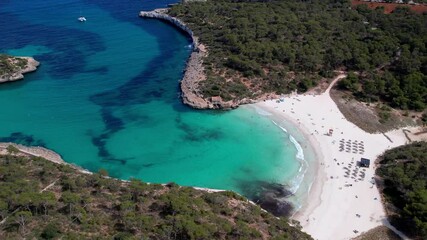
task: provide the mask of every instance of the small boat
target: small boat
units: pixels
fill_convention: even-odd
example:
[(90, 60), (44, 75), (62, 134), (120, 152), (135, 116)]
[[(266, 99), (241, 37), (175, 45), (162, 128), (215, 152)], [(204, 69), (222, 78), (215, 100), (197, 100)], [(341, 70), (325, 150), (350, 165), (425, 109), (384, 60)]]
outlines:
[(81, 16), (78, 18), (78, 21), (83, 22), (87, 21), (87, 19), (85, 17)]

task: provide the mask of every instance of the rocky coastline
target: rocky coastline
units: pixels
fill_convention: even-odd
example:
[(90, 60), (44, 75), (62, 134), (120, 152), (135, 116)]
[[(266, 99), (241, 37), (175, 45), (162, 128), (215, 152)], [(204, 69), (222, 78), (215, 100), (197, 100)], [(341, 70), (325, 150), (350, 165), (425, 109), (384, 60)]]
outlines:
[(11, 57), (7, 60), (13, 65), (17, 65), (17, 64), (19, 60), (23, 60), (26, 62), (25, 66), (21, 67), (20, 66), (16, 66), (15, 70), (9, 73), (4, 74), (0, 76), (0, 83), (14, 81), (20, 80), (24, 78), (24, 74), (31, 72), (36, 71), (38, 66), (41, 64), (33, 58), (31, 57)]
[(36, 157), (40, 157), (58, 164), (66, 164), (66, 163), (59, 154), (51, 150), (41, 147), (30, 147), (19, 144), (8, 142), (0, 142), (0, 154), (10, 154), (10, 150), (7, 149), (11, 146), (18, 150), (17, 151), (17, 152), (12, 154), (30, 156)]
[(143, 18), (151, 18), (163, 20), (170, 23), (186, 33), (191, 37), (193, 44), (193, 51), (198, 51), (199, 44), (198, 39), (193, 33), (191, 29), (183, 22), (177, 18), (171, 16), (167, 14), (168, 12), (168, 8), (160, 8), (152, 11), (140, 11), (140, 12), (139, 16)]
[(203, 65), (203, 59), (207, 56), (208, 52), (205, 45), (200, 43), (198, 37), (193, 34), (193, 32), (184, 22), (177, 18), (168, 15), (168, 8), (163, 8), (161, 9), (156, 9), (152, 11), (141, 11), (139, 16), (143, 18), (148, 18), (159, 19), (170, 23), (189, 35), (193, 43), (193, 50), (187, 62), (183, 78), (180, 83), (181, 91), (181, 96), (183, 103), (197, 109), (231, 109), (236, 108), (243, 103), (252, 103), (252, 100), (232, 101), (223, 101), (220, 96), (205, 98), (199, 87), (201, 82), (207, 79)]

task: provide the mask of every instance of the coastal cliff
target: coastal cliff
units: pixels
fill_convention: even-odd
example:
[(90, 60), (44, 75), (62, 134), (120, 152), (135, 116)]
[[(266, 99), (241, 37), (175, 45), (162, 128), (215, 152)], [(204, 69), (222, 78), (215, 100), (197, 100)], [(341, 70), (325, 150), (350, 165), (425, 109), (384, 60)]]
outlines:
[(160, 9), (156, 9), (152, 11), (141, 11), (139, 15), (140, 17), (147, 18), (152, 18), (159, 19), (172, 23), (172, 24), (188, 34), (192, 39), (193, 43), (193, 50), (196, 51), (198, 50), (198, 45), (199, 45), (197, 36), (195, 37), (192, 31), (185, 23), (178, 19), (167, 14), (168, 10), (167, 8), (162, 8)]
[(197, 109), (230, 109), (238, 107), (239, 103), (232, 101), (224, 101), (219, 97), (215, 97), (205, 98), (200, 88), (200, 82), (206, 80), (206, 76), (203, 65), (203, 60), (208, 54), (206, 47), (200, 43), (198, 38), (194, 35), (192, 30), (182, 21), (167, 14), (168, 10), (164, 8), (162, 9), (156, 9), (152, 11), (141, 11), (139, 16), (143, 18), (150, 18), (159, 19), (170, 23), (189, 35), (193, 43), (193, 50), (187, 62), (183, 78), (180, 84), (182, 94), (181, 95), (183, 103)]
[(40, 64), (40, 63), (31, 57), (15, 57), (4, 55), (0, 55), (0, 83), (19, 80), (24, 78), (24, 74), (26, 73), (35, 71)]

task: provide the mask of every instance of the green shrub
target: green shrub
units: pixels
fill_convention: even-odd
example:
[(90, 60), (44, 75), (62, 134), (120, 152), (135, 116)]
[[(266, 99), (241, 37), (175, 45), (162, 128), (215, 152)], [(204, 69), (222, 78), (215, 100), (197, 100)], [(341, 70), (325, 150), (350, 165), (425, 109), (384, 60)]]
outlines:
[(43, 230), (43, 231), (40, 236), (41, 238), (46, 239), (53, 239), (59, 236), (60, 236), (61, 232), (59, 227), (57, 223), (49, 223)]
[(19, 152), (19, 149), (12, 145), (8, 145), (7, 149), (8, 153), (13, 154), (15, 154)]

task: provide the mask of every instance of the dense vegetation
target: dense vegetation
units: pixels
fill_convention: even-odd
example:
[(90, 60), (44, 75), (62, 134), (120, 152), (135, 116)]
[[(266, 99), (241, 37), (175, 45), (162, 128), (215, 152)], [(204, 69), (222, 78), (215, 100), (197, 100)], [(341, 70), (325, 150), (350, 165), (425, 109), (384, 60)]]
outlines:
[(377, 174), (384, 179), (384, 187), (383, 191), (386, 201), (392, 204), (387, 207), (390, 214), (391, 223), (401, 230), (415, 238), (423, 239), (427, 239), (427, 142), (417, 142), (410, 145), (404, 146), (387, 151), (380, 159), (380, 165), (377, 170)]
[(201, 87), (205, 96), (221, 95), (224, 99), (250, 97), (265, 92), (286, 93), (293, 90), (305, 91), (315, 85), (323, 77), (331, 77), (336, 69), (361, 72), (360, 78), (350, 79), (342, 87), (352, 91), (363, 99), (375, 100), (382, 99), (397, 107), (422, 110), (427, 102), (427, 59), (426, 55), (427, 29), (427, 15), (417, 15), (404, 8), (399, 8), (392, 14), (386, 15), (380, 10), (369, 10), (364, 4), (355, 10), (350, 8), (350, 2), (345, 0), (313, 0), (309, 1), (283, 0), (255, 1), (251, 0), (213, 0), (202, 3), (198, 2), (176, 5), (170, 10), (170, 14), (185, 20), (202, 42), (208, 46), (209, 54), (205, 62), (208, 79)]
[(27, 59), (17, 58), (3, 54), (0, 54), (0, 78), (5, 75), (7, 76), (14, 73), (19, 70), (26, 66), (27, 62)]
[(368, 102), (375, 102), (379, 100), (388, 103), (393, 107), (407, 110), (407, 109), (419, 111), (423, 111), (426, 107), (427, 101), (427, 75), (425, 75), (420, 71), (416, 70), (405, 74), (401, 74), (398, 72), (392, 72), (392, 68), (388, 70), (379, 72), (370, 72), (360, 76), (353, 73), (349, 73), (348, 77), (339, 83), (339, 87), (342, 89), (350, 90), (354, 96), (363, 101)]
[[(0, 239), (169, 239), (311, 239), (308, 235), (289, 225), (286, 219), (279, 219), (251, 204), (244, 198), (231, 192), (209, 193), (191, 188), (170, 184), (166, 186), (155, 184), (147, 184), (137, 180), (126, 182), (104, 177), (105, 171), (91, 175), (81, 173), (67, 165), (58, 165), (39, 158), (18, 157), (8, 155), (0, 157), (0, 222)], [(9, 148), (9, 152), (17, 152), (17, 148)]]

